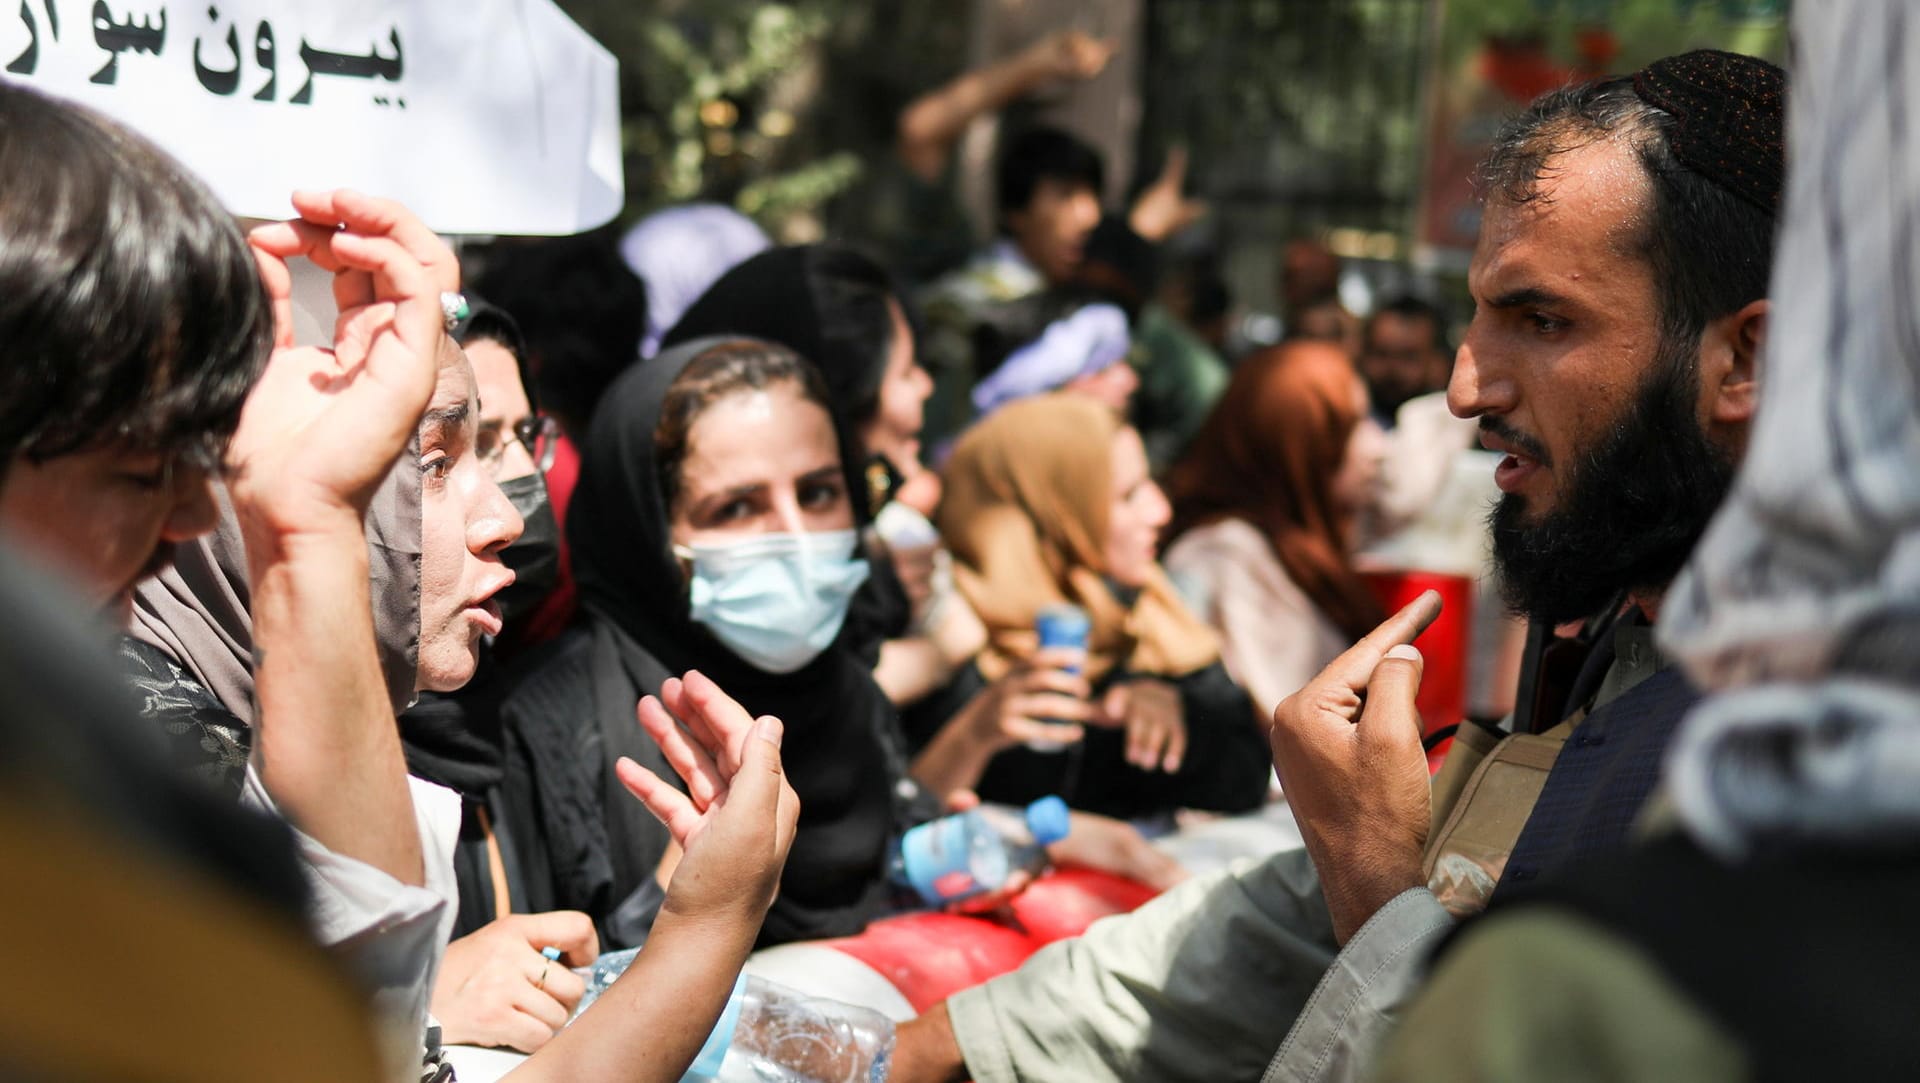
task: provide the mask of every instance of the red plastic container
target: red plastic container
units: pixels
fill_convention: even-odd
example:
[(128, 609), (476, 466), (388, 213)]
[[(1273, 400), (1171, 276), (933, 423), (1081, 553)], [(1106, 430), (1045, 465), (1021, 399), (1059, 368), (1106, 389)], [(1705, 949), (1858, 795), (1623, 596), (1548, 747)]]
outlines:
[(1144, 885), (1093, 870), (1065, 869), (1043, 876), (998, 914), (977, 916), (942, 913), (907, 914), (875, 922), (859, 935), (823, 943), (866, 964), (894, 986), (917, 1012), (922, 1012), (955, 993), (1016, 969), (1032, 954), (1049, 943), (1079, 935), (1097, 919), (1134, 910), (1156, 894)]
[(1430, 588), (1440, 593), (1444, 607), (1438, 618), (1413, 642), (1424, 658), (1421, 685), (1415, 702), (1421, 713), (1424, 734), (1460, 723), (1465, 717), (1474, 589), (1474, 580), (1467, 576), (1407, 570), (1371, 571), (1363, 574), (1388, 613), (1396, 611)]

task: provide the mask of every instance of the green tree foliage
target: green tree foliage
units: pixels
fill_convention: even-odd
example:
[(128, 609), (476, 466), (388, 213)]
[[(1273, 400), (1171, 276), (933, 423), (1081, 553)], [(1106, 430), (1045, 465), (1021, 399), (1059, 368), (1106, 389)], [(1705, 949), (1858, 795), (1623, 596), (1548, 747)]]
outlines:
[(755, 0), (562, 0), (562, 8), (619, 58), (620, 66), (628, 220), (664, 205), (699, 199), (732, 203), (778, 235), (852, 183), (861, 171), (857, 152), (819, 147), (808, 122), (816, 108), (823, 54), (830, 30), (865, 0), (806, 0), (792, 4)]

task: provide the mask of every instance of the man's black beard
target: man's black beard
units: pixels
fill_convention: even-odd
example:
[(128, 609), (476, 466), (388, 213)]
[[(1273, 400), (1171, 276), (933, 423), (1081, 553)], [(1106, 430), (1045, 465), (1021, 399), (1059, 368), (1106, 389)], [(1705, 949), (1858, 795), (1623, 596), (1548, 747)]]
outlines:
[(1526, 524), (1526, 499), (1516, 494), (1505, 494), (1490, 515), (1494, 557), (1504, 598), (1510, 609), (1550, 625), (1595, 616), (1625, 593), (1663, 592), (1685, 563), (1729, 489), (1736, 467), (1727, 454), (1710, 442), (1697, 417), (1698, 368), (1665, 347), (1652, 373), (1623, 417), (1612, 425), (1596, 448), (1572, 463), (1565, 491), (1557, 506), (1536, 524)]
[(1400, 407), (1418, 395), (1412, 392), (1402, 393), (1397, 389), (1369, 383), (1370, 403), (1374, 414), (1385, 422), (1390, 423), (1396, 418)]

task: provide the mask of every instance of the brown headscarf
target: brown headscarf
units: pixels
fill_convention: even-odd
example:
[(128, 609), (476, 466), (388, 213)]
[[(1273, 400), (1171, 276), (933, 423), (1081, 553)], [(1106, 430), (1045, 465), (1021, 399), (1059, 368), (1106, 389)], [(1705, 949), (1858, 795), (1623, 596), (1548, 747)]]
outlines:
[(1261, 528), (1288, 575), (1338, 628), (1358, 639), (1382, 620), (1380, 604), (1353, 568), (1331, 487), (1362, 414), (1355, 400), (1356, 371), (1340, 348), (1320, 342), (1296, 341), (1263, 350), (1243, 361), (1187, 453), (1169, 470), (1166, 487), (1175, 512), (1167, 536), (1170, 541), (1190, 529), (1235, 516)]
[[(171, 566), (135, 587), (131, 635), (167, 652), (244, 724), (254, 725), (253, 643), (247, 561), (238, 523), (224, 486), (215, 487), (221, 516), (214, 532), (179, 544)], [(422, 535), (421, 477), (416, 463), (418, 452), (411, 443), (374, 495), (365, 518), (375, 639), (390, 699), (397, 714), (414, 701), (417, 676)]]
[(1066, 601), (1084, 608), (1092, 619), (1086, 675), (1096, 682), (1114, 669), (1179, 678), (1218, 660), (1218, 644), (1210, 628), (1188, 611), (1159, 567), (1128, 609), (1105, 580), (1104, 554), (1111, 494), (1111, 445), (1122, 423), (1112, 410), (1083, 396), (1057, 392), (1008, 404), (968, 432), (959, 442), (947, 468), (938, 526), (956, 562), (956, 584), (988, 628), (989, 642), (978, 663), (990, 680), (1038, 649), (1034, 623), (1041, 608)]

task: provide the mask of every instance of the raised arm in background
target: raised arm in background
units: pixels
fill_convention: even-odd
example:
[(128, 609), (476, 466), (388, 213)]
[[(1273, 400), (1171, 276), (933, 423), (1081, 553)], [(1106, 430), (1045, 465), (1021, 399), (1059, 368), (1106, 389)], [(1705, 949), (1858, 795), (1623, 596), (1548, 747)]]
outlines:
[(896, 153), (911, 171), (928, 182), (937, 181), (946, 168), (954, 145), (974, 118), (996, 112), (1029, 93), (1056, 82), (1089, 80), (1102, 72), (1117, 48), (1113, 42), (1097, 39), (1077, 31), (1060, 31), (1043, 38), (1014, 56), (979, 69), (967, 71), (954, 80), (914, 100), (900, 115)]

